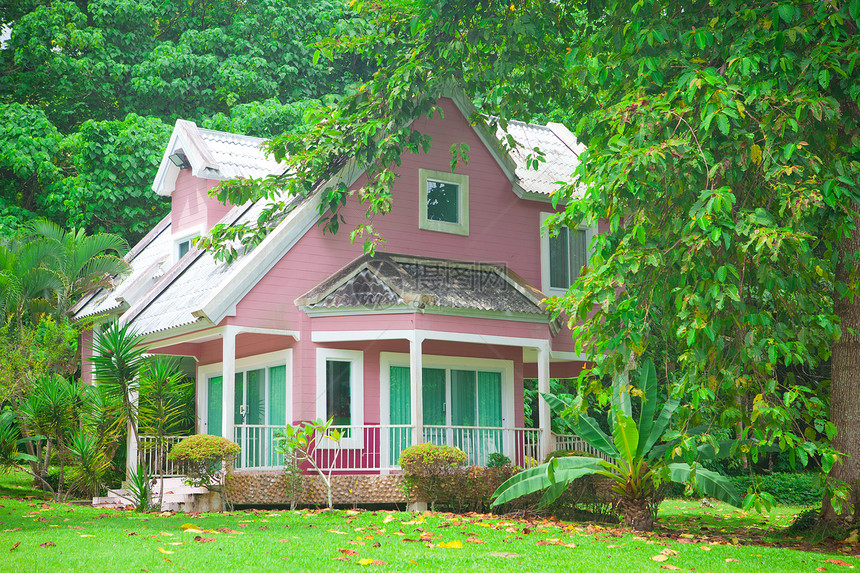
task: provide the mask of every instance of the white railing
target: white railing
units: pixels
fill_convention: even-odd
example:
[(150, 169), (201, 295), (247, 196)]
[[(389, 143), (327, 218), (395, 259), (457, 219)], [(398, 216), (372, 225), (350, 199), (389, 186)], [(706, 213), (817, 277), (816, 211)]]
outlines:
[[(365, 425), (361, 426), (331, 426), (342, 433), (341, 447), (337, 448), (333, 443), (322, 442), (315, 452), (314, 462), (320, 467), (338, 472), (371, 472), (399, 470), (398, 459), (403, 449), (412, 445), (413, 430), (410, 425)], [(523, 467), (532, 467), (540, 463), (540, 429), (526, 428), (468, 427), (464, 426), (424, 426), (423, 441), (443, 445), (452, 445), (466, 452), (469, 465), (488, 465), (491, 454), (498, 453), (510, 459), (513, 464)], [(283, 430), (285, 426), (251, 425), (235, 426), (235, 441), (242, 447), (236, 468), (276, 469), (283, 466), (283, 456), (277, 452), (274, 437), (277, 431)]]
[(140, 448), (138, 452), (138, 462), (147, 469), (149, 474), (154, 476), (159, 474), (159, 464), (163, 468), (165, 477), (176, 477), (182, 475), (175, 464), (168, 459), (168, 454), (171, 448), (176, 444), (183, 440), (188, 436), (170, 436), (163, 438), (163, 448), (159, 453), (157, 445), (158, 438), (151, 436), (142, 436), (140, 438)]
[(608, 458), (604, 453), (599, 451), (577, 435), (566, 435), (553, 433), (552, 436), (553, 451), (557, 451), (561, 450), (585, 452), (597, 457), (604, 459)]

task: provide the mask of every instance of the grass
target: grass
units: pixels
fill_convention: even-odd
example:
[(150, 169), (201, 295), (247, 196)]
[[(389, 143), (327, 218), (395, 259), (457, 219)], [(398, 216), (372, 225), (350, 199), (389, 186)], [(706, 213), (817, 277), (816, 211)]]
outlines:
[[(657, 532), (643, 535), (615, 526), (446, 514), (419, 514), (379, 511), (296, 512), (259, 510), (217, 514), (158, 516), (53, 503), (37, 499), (0, 498), (0, 563), (10, 564), (14, 572), (71, 571), (309, 571), (357, 571), (363, 569), (386, 571), (624, 571), (694, 570), (698, 572), (804, 571), (848, 569), (825, 561), (836, 558), (856, 567), (860, 562), (852, 546), (838, 554), (748, 544), (752, 538), (762, 543), (795, 543), (777, 535), (776, 529), (787, 525), (800, 508), (781, 508), (766, 518), (721, 505), (701, 509), (696, 502), (666, 501), (661, 508)], [(4, 492), (24, 488), (6, 483)], [(667, 554), (665, 562), (652, 559), (662, 552)]]

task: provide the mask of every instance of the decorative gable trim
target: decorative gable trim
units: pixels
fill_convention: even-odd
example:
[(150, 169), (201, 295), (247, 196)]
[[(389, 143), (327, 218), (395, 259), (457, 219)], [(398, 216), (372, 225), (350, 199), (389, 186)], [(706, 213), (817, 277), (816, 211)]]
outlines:
[(152, 186), (153, 191), (162, 196), (170, 196), (175, 189), (175, 184), (181, 169), (168, 159), (175, 153), (180, 151), (185, 154), (191, 166), (192, 174), (197, 177), (203, 177), (204, 170), (217, 170), (218, 164), (202, 138), (196, 124), (191, 121), (177, 119), (175, 126), (163, 156)]

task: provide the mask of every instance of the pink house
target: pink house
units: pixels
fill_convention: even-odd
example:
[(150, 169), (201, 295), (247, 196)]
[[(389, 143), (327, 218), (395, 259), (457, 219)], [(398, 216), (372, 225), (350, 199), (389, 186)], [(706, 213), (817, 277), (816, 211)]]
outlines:
[[(347, 233), (325, 234), (317, 224), (319, 194), (293, 201), (293, 209), (258, 247), (229, 264), (220, 263), (190, 243), (215, 225), (255, 219), (264, 203), (224, 207), (206, 193), (221, 180), (279, 173), (282, 167), (263, 156), (256, 138), (201, 129), (191, 122), (178, 120), (152, 187), (157, 194), (171, 197), (172, 212), (127, 254), (133, 272), (112, 290), (91, 293), (76, 309), (77, 318), (118, 319), (144, 333), (153, 352), (185, 357), (196, 381), (197, 431), (230, 437), (243, 447), (238, 472), (270, 472), (282, 463), (272, 446), (273, 431), (297, 421), (329, 417), (346, 432), (336, 470), (343, 474), (395, 474), (400, 450), (422, 440), (457, 445), (477, 464), (485, 464), (492, 453), (501, 453), (523, 466), (563, 445), (550, 431), (548, 406), (541, 401), (538, 429), (524, 427), (523, 378), (538, 378), (539, 388), (548, 391), (550, 377), (574, 377), (584, 364), (563, 321), (552, 320), (543, 309), (542, 298), (565, 291), (585, 260), (592, 228), (581, 228), (550, 238), (540, 233), (541, 222), (553, 209), (549, 198), (558, 181), (570, 179), (582, 148), (572, 133), (560, 124), (536, 125), (512, 122), (508, 132), (528, 151), (538, 146), (547, 156), (538, 170), (526, 169), (526, 151), (503, 152), (496, 135), (468, 121), (470, 108), (463, 98), (441, 100), (444, 118), (420, 119), (415, 128), (434, 137), (430, 153), (406, 156), (397, 171), (392, 212), (373, 221), (386, 241), (375, 257), (363, 256), (361, 244), (350, 244)], [(362, 169), (349, 162), (334, 178), (356, 189), (363, 181)], [(464, 142), (470, 146), (469, 161), (451, 172), (449, 147)], [(347, 228), (364, 219), (364, 208), (353, 200), (343, 210)]]

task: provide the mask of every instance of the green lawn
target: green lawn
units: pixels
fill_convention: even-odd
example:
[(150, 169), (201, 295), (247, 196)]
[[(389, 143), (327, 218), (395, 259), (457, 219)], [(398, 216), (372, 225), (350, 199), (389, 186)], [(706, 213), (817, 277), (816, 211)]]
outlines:
[[(2, 498), (0, 504), (0, 563), (11, 563), (12, 571), (143, 572), (170, 571), (353, 571), (364, 568), (383, 571), (612, 571), (632, 572), (670, 570), (753, 572), (843, 570), (848, 567), (824, 562), (828, 559), (840, 559), (851, 565), (860, 564), (852, 545), (839, 555), (746, 544), (756, 538), (763, 542), (800, 543), (773, 534), (774, 528), (786, 525), (800, 508), (781, 508), (769, 517), (743, 514), (727, 506), (704, 509), (694, 502), (668, 501), (661, 508), (657, 532), (642, 536), (615, 526), (443, 514), (427, 515), (380, 511), (374, 512), (253, 511), (216, 514), (157, 516), (30, 500)], [(652, 558), (667, 553), (665, 562)], [(189, 523), (194, 529), (182, 530)]]

